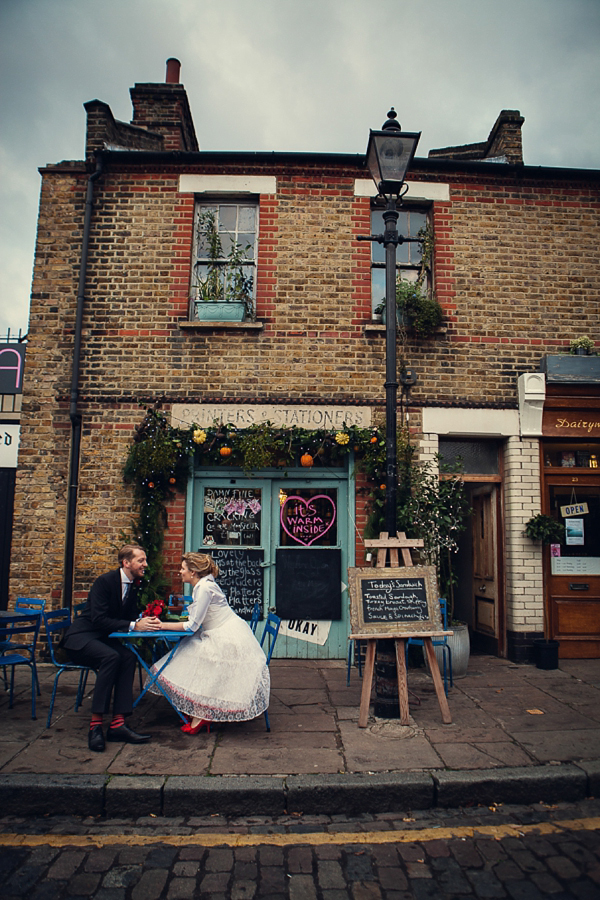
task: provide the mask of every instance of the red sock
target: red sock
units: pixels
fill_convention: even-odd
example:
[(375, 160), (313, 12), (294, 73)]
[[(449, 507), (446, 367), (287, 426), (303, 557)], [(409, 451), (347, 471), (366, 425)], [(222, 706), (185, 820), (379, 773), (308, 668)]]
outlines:
[(114, 715), (110, 725), (111, 729), (120, 727), (125, 724), (125, 719), (123, 715)]
[(103, 716), (100, 714), (92, 714), (90, 725), (90, 730), (99, 725), (101, 726), (103, 722)]

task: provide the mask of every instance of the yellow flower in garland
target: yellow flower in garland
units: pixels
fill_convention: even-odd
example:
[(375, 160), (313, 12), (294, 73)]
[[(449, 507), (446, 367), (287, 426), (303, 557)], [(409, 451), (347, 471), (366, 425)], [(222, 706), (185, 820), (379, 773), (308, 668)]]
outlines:
[(335, 440), (338, 445), (345, 445), (349, 443), (350, 438), (348, 434), (344, 432), (337, 432), (335, 436)]
[(205, 431), (201, 429), (195, 429), (193, 433), (193, 441), (197, 444), (201, 444), (205, 442), (207, 437)]

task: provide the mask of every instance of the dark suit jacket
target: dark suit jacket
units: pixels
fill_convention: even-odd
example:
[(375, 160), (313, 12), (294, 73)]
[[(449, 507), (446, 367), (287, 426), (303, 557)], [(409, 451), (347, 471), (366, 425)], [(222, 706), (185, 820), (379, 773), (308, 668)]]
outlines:
[(79, 616), (75, 618), (64, 639), (63, 646), (68, 650), (81, 650), (93, 639), (105, 640), (111, 632), (129, 630), (130, 623), (138, 618), (137, 600), (140, 589), (132, 586), (125, 607), (122, 602), (122, 591), (120, 569), (116, 569), (98, 577), (91, 587), (86, 605)]

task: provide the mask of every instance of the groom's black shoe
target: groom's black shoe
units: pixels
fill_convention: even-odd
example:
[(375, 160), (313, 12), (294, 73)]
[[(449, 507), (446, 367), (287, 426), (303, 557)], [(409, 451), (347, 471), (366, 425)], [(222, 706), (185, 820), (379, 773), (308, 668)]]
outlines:
[(125, 742), (135, 744), (147, 743), (151, 738), (151, 734), (139, 734), (130, 729), (127, 725), (121, 725), (120, 727), (108, 728), (106, 738), (110, 742)]
[(103, 752), (105, 749), (105, 741), (101, 725), (97, 725), (89, 729), (88, 740), (88, 746), (90, 751), (99, 752)]

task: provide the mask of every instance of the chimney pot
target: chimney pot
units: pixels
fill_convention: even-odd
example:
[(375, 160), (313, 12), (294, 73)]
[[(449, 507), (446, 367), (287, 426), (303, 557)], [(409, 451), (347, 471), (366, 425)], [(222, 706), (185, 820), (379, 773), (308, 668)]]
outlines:
[(168, 58), (166, 65), (166, 83), (178, 84), (179, 80), (181, 64), (179, 60), (175, 58)]

